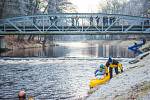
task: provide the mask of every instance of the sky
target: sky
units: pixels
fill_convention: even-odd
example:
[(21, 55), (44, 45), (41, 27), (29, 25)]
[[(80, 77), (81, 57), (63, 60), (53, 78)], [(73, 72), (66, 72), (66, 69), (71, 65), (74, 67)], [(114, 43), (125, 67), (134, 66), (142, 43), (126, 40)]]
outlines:
[(70, 0), (73, 4), (77, 6), (78, 9), (76, 10), (80, 13), (84, 13), (82, 12), (89, 13), (94, 13), (98, 12), (98, 4), (103, 2), (103, 0)]
[[(75, 6), (76, 4), (77, 10), (79, 13), (95, 13), (101, 10), (100, 5), (105, 5), (106, 1), (105, 3), (106, 0), (70, 0)], [(130, 1), (128, 0), (119, 0), (122, 1)]]

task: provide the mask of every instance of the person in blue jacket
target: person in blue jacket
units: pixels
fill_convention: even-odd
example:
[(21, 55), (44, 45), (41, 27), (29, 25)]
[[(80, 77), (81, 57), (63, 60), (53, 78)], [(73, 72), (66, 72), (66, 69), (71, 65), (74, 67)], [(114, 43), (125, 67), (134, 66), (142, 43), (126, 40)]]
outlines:
[(102, 64), (101, 63), (99, 67), (95, 72), (95, 77), (98, 79), (103, 79), (105, 77), (106, 73), (106, 69), (104, 65)]

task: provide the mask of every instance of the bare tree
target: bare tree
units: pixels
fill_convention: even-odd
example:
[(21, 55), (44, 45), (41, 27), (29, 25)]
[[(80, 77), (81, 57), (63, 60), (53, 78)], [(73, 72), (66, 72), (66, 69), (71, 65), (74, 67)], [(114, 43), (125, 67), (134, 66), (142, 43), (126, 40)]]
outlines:
[[(40, 4), (43, 2), (40, 0), (29, 0), (28, 14), (29, 15), (34, 15), (40, 13)], [(33, 41), (36, 35), (31, 35), (28, 37), (28, 41), (32, 40)]]
[(67, 0), (49, 0), (48, 5), (48, 13), (57, 13), (70, 12), (77, 12), (74, 5), (70, 2)]
[(128, 2), (125, 0), (106, 0), (106, 6), (104, 6), (102, 7), (102, 11), (103, 13), (116, 14), (122, 14), (136, 16), (142, 16), (143, 14), (143, 10), (144, 6), (143, 8), (144, 2), (146, 0), (129, 0)]
[(122, 6), (122, 2), (119, 1), (121, 0), (106, 0), (106, 2), (105, 6), (102, 6), (102, 12), (104, 13), (113, 14), (117, 14), (121, 12), (120, 9), (121, 11)]
[(150, 0), (145, 0), (143, 7), (143, 12), (144, 16), (149, 17), (150, 17)]
[(0, 19), (3, 18), (4, 8), (4, 6), (6, 2), (5, 0), (1, 0), (0, 5)]

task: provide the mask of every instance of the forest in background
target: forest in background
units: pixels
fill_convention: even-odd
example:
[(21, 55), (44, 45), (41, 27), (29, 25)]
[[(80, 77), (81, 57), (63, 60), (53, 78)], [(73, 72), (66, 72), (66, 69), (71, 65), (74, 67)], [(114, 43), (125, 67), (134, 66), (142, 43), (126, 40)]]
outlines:
[(105, 4), (105, 5), (100, 4), (101, 9), (100, 12), (110, 14), (121, 14), (126, 15), (137, 16), (146, 17), (150, 17), (150, 0), (104, 0), (106, 1)]
[[(17, 16), (31, 15), (40, 14), (60, 13), (78, 13), (76, 5), (75, 5), (70, 1), (72, 0), (0, 0), (0, 19), (3, 18), (5, 18)], [(97, 8), (100, 13), (115, 14), (122, 14), (126, 15), (139, 16), (150, 17), (150, 0), (106, 0), (102, 3), (99, 3), (99, 7)]]

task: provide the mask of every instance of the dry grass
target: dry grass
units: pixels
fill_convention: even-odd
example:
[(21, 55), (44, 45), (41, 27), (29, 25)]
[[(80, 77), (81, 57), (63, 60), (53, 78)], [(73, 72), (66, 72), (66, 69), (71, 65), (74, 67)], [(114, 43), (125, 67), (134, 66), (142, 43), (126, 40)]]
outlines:
[(36, 40), (32, 41), (27, 41), (27, 39), (23, 41), (17, 41), (17, 37), (15, 36), (6, 36), (5, 39), (6, 40), (8, 49), (21, 49), (34, 48), (42, 47), (42, 45), (43, 44), (39, 43), (40, 42)]

